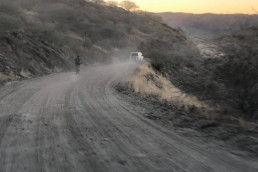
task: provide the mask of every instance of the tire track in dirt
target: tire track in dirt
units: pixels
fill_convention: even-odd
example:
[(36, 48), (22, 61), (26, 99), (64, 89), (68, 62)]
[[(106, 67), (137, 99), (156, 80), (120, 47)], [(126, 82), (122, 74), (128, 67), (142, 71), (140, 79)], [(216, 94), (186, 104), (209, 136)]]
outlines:
[(0, 118), (0, 145), (1, 145), (3, 138), (7, 130), (11, 124), (13, 120), (17, 115), (13, 114), (12, 115), (1, 117)]
[[(71, 134), (71, 138), (70, 143), (75, 152), (80, 154), (84, 159), (80, 160), (82, 161), (82, 164), (85, 170), (89, 170), (94, 169), (97, 171), (105, 171), (105, 167), (104, 164), (100, 164), (99, 161), (99, 159), (91, 144), (88, 139), (85, 138), (81, 131), (81, 130), (73, 116), (77, 112), (73, 112), (70, 110), (64, 113), (65, 120), (67, 127), (69, 130)], [(69, 109), (71, 109), (71, 103), (70, 105), (71, 95), (73, 89), (70, 89), (66, 95), (65, 100), (65, 104)]]
[(19, 88), (19, 84), (12, 89), (16, 90), (0, 100), (0, 146), (0, 171), (17, 171), (21, 172), (50, 171), (73, 171), (77, 172), (84, 171), (140, 171), (217, 171), (221, 172), (236, 171), (257, 171), (258, 167), (257, 161), (234, 156), (215, 146), (209, 151), (205, 145), (199, 145), (191, 140), (157, 125), (143, 117), (144, 109), (136, 108), (124, 99), (113, 92), (113, 86), (116, 82), (134, 71), (136, 65), (125, 63), (89, 67), (76, 76), (71, 73), (62, 73), (33, 81), (26, 82), (26, 87)]

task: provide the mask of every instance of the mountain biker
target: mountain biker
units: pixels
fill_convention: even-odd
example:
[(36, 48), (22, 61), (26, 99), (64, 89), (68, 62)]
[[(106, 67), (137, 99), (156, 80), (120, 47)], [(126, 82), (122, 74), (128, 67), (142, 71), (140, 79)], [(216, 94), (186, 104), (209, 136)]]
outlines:
[(76, 74), (79, 74), (81, 62), (81, 59), (79, 55), (78, 54), (75, 60), (76, 70)]

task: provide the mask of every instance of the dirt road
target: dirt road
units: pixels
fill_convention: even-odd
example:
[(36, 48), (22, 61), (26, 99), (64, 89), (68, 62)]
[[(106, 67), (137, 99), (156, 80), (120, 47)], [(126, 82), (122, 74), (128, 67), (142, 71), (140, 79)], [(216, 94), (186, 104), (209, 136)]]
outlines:
[(197, 144), (190, 140), (157, 125), (142, 116), (144, 109), (137, 109), (132, 104), (117, 98), (112, 86), (120, 79), (133, 72), (136, 65), (123, 63), (110, 65), (87, 67), (77, 77), (73, 72), (57, 74), (27, 81), (22, 81), (0, 88), (0, 172), (35, 172), (48, 171), (59, 172), (112, 171), (137, 171), (141, 172), (158, 171), (194, 171), (199, 172), (203, 171), (236, 172), (258, 171), (258, 161), (238, 157), (218, 148), (214, 145)]

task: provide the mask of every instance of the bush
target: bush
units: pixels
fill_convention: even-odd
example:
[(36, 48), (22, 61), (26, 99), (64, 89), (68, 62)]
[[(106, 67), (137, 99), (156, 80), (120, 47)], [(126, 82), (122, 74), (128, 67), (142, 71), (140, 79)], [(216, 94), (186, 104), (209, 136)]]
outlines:
[(39, 17), (45, 21), (49, 21), (53, 22), (69, 24), (72, 23), (76, 23), (78, 20), (79, 15), (76, 15), (76, 11), (71, 7), (67, 6), (69, 5), (59, 3), (55, 3), (57, 4), (45, 5), (41, 7), (42, 9), (38, 12), (40, 12)]
[(17, 31), (22, 29), (22, 25), (20, 9), (14, 5), (14, 4), (9, 1), (5, 0), (0, 0), (0, 34), (2, 34), (7, 31), (11, 32), (13, 31)]
[(20, 19), (16, 17), (4, 14), (0, 14), (0, 34), (4, 34), (6, 31), (10, 32), (17, 31), (21, 30), (23, 27), (22, 28), (22, 23)]
[(256, 57), (231, 56), (226, 60), (215, 70), (214, 77), (221, 82), (224, 83), (228, 90), (230, 96), (233, 101), (233, 105), (238, 109), (247, 115), (248, 118), (252, 117), (256, 110), (258, 106), (258, 70), (257, 65), (258, 67), (258, 61)]
[(166, 68), (167, 68), (169, 64), (167, 63), (170, 63), (168, 59), (169, 59), (167, 55), (162, 53), (162, 52), (156, 50), (152, 51), (148, 54), (145, 56), (151, 60), (151, 64), (153, 68), (161, 72), (162, 71), (164, 72)]
[(26, 31), (32, 36), (36, 39), (43, 41), (45, 41), (49, 43), (54, 44), (58, 46), (62, 47), (71, 43), (72, 39), (68, 37), (68, 36), (63, 33), (59, 32), (53, 27), (44, 24), (38, 23), (34, 23), (29, 26)]
[(183, 59), (177, 56), (169, 55), (166, 54), (162, 52), (157, 50), (154, 50), (152, 51), (145, 56), (151, 60), (151, 64), (153, 67), (155, 69), (161, 72), (169, 72), (174, 70), (178, 70), (182, 65), (184, 61)]
[(20, 13), (20, 9), (13, 4), (13, 3), (8, 0), (0, 0), (0, 14), (4, 14), (12, 16), (18, 16), (22, 13)]

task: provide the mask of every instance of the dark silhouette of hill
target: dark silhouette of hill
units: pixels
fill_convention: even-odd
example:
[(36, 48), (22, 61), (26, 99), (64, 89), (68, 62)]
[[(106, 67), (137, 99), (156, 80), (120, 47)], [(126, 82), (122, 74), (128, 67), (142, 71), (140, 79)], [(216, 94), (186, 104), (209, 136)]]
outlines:
[(211, 14), (209, 13), (205, 14), (201, 14), (179, 13), (172, 13), (168, 12), (166, 13), (162, 13), (156, 14), (160, 16), (161, 16), (165, 23), (172, 27), (180, 27), (189, 34), (197, 35), (198, 36), (207, 37), (214, 36), (222, 34), (229, 33), (233, 31), (237, 31), (242, 29), (251, 27), (256, 26), (258, 25), (258, 15), (233, 14)]

